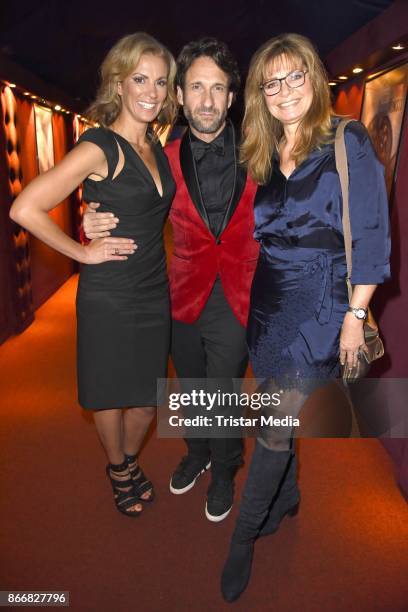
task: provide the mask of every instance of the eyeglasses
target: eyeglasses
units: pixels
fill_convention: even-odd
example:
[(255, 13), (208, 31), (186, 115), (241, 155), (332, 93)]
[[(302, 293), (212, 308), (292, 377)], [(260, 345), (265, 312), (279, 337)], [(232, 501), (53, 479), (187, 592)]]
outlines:
[(284, 80), (290, 89), (299, 87), (303, 85), (305, 81), (305, 74), (309, 71), (305, 70), (296, 70), (289, 73), (284, 77), (271, 80), (264, 83), (260, 85), (260, 89), (263, 90), (264, 94), (268, 96), (272, 96), (277, 94), (281, 91), (282, 83)]

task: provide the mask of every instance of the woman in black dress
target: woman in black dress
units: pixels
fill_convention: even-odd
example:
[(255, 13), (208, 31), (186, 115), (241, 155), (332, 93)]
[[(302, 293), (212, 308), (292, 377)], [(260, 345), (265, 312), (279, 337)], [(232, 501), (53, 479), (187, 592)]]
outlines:
[[(169, 339), (169, 306), (165, 255), (162, 230), (176, 188), (166, 157), (158, 140), (161, 130), (173, 122), (176, 112), (174, 92), (175, 61), (168, 50), (147, 34), (137, 33), (122, 38), (109, 52), (101, 67), (101, 85), (96, 99), (88, 114), (102, 126), (90, 129), (83, 134), (75, 147), (60, 164), (33, 181), (15, 201), (11, 210), (12, 218), (50, 246), (82, 263), (77, 299), (78, 384), (80, 405), (93, 411), (96, 428), (109, 460), (107, 473), (111, 481), (117, 509), (128, 516), (138, 516), (142, 510), (140, 500), (153, 501), (153, 487), (137, 464), (137, 455), (157, 404), (157, 379), (166, 377)], [(77, 187), (84, 181), (84, 200), (101, 202), (102, 211), (121, 216), (120, 237), (115, 241), (99, 238), (84, 246), (71, 239), (54, 224), (47, 213)]]

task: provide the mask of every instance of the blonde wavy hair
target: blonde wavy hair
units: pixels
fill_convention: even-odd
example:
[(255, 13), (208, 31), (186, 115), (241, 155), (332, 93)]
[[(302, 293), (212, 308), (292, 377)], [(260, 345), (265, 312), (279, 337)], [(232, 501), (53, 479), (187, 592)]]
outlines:
[(105, 127), (110, 126), (119, 115), (122, 109), (122, 100), (117, 90), (117, 84), (130, 75), (144, 54), (151, 54), (163, 58), (166, 62), (168, 67), (167, 96), (164, 104), (153, 126), (153, 139), (157, 140), (169, 125), (173, 124), (177, 115), (178, 108), (174, 84), (176, 73), (176, 64), (174, 58), (167, 48), (151, 36), (143, 32), (138, 32), (121, 38), (107, 54), (100, 68), (101, 82), (95, 100), (87, 110), (87, 117)]
[(267, 70), (273, 60), (284, 59), (296, 69), (301, 68), (307, 71), (313, 90), (313, 97), (311, 105), (301, 122), (296, 143), (292, 151), (292, 156), (298, 166), (314, 148), (319, 147), (331, 140), (331, 120), (333, 113), (327, 75), (323, 64), (310, 40), (300, 35), (291, 33), (280, 35), (269, 40), (257, 50), (251, 60), (245, 91), (245, 111), (242, 128), (243, 136), (240, 152), (240, 161), (247, 165), (250, 176), (259, 184), (265, 184), (270, 178), (272, 167), (272, 155), (278, 148), (284, 134), (282, 123), (273, 117), (267, 107), (264, 95), (260, 87), (267, 77)]

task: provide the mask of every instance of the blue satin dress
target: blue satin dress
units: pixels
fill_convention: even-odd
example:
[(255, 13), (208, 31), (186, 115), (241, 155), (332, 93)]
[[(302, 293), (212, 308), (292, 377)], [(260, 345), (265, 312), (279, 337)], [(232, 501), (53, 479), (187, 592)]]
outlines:
[[(255, 239), (261, 243), (261, 249), (251, 291), (251, 302), (247, 336), (251, 362), (256, 378), (272, 378), (291, 387), (302, 386), (301, 382), (339, 377), (339, 338), (344, 316), (349, 305), (346, 284), (346, 263), (342, 224), (342, 200), (340, 183), (335, 164), (334, 143), (313, 151), (293, 172), (288, 179), (280, 172), (278, 155), (274, 157), (271, 179), (267, 184), (258, 188), (255, 200)], [(352, 284), (380, 284), (389, 277), (389, 262), (390, 244), (387, 200), (383, 168), (376, 156), (365, 127), (360, 122), (353, 122), (346, 127), (345, 136), (349, 170), (349, 203), (353, 242), (352, 255)], [(339, 120), (333, 119), (333, 131)]]

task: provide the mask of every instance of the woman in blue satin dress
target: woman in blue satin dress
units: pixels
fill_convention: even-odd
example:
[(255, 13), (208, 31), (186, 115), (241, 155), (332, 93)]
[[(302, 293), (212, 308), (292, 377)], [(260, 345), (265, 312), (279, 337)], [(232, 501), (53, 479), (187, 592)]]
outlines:
[[(284, 414), (297, 413), (315, 385), (340, 376), (340, 363), (355, 364), (359, 348), (364, 344), (363, 319), (377, 284), (384, 282), (389, 276), (389, 242), (388, 211), (383, 169), (376, 156), (365, 128), (359, 121), (348, 124), (345, 135), (349, 172), (349, 204), (353, 242), (352, 253), (352, 296), (349, 308), (346, 280), (346, 262), (342, 222), (342, 198), (334, 151), (334, 138), (339, 119), (334, 116), (325, 70), (310, 40), (295, 34), (288, 34), (271, 39), (256, 52), (250, 66), (245, 95), (246, 107), (241, 158), (248, 166), (249, 173), (259, 185), (255, 201), (255, 237), (261, 244), (259, 259), (253, 282), (248, 330), (248, 346), (255, 376), (270, 387), (283, 390)], [(264, 428), (257, 440), (227, 561), (222, 576), (222, 593), (227, 602), (237, 599), (249, 582), (255, 538), (277, 531), (282, 517), (296, 513), (299, 500), (296, 472), (296, 457), (289, 429), (284, 436), (272, 428)]]

